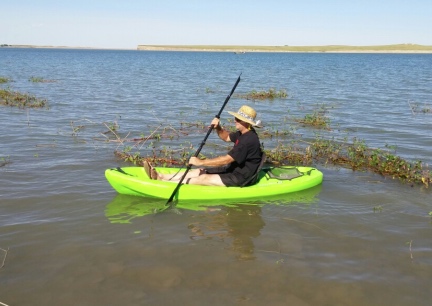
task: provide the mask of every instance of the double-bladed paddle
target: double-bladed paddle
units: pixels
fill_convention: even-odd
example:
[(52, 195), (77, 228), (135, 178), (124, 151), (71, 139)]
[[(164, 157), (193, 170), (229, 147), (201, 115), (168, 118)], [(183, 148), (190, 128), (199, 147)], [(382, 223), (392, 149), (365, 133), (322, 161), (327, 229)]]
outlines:
[[(172, 194), (168, 200), (166, 204), (167, 205), (172, 202), (176, 193), (177, 193), (185, 177), (193, 165), (189, 164), (186, 169), (186, 170), (177, 185)], [(219, 112), (219, 113), (214, 117), (219, 119), (222, 112), (229, 100), (231, 96), (234, 92), (237, 86), (240, 81), (240, 79), (241, 73), (228, 96), (226, 98)], [(193, 156), (197, 157), (205, 144), (205, 143), (207, 139), (211, 133), (214, 127), (215, 126), (211, 125), (205, 137), (201, 143), (200, 146)]]

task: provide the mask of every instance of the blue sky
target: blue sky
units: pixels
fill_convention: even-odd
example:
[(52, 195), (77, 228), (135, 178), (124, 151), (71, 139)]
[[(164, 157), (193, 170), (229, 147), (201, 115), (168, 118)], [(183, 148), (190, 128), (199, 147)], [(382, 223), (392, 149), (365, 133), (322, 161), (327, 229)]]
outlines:
[(373, 45), (407, 43), (432, 45), (432, 0), (426, 0), (274, 0), (259, 1), (251, 0), (139, 0), (135, 1), (89, 0), (52, 1), (46, 0), (28, 1), (2, 1), (0, 24), (0, 44), (21, 44), (84, 47), (135, 49), (138, 44), (176, 44), (189, 45), (194, 44), (217, 45), (290, 45), (294, 46), (313, 45)]

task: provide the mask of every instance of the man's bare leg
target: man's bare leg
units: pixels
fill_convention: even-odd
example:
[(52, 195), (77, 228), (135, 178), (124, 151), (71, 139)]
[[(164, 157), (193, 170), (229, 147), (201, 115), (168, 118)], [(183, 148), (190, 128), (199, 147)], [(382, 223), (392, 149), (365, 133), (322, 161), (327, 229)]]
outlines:
[[(209, 174), (205, 173), (205, 170), (201, 169), (193, 169), (188, 172), (183, 181), (183, 183), (195, 185), (218, 186), (225, 186), (222, 181), (218, 174)], [(175, 182), (179, 182), (183, 175), (185, 171), (175, 174), (174, 176), (171, 174), (164, 174), (158, 173), (154, 170), (156, 174), (158, 180)]]
[[(174, 174), (163, 174), (158, 172), (154, 169), (151, 170), (157, 175), (157, 179), (163, 181), (179, 182), (183, 175), (185, 171), (182, 171), (173, 175)], [(193, 169), (188, 172), (184, 179), (194, 178), (199, 176), (200, 174), (204, 173), (204, 169)]]
[(214, 186), (225, 186), (222, 181), (219, 175), (220, 174), (203, 174), (196, 177), (191, 178), (186, 181), (187, 184), (197, 185)]

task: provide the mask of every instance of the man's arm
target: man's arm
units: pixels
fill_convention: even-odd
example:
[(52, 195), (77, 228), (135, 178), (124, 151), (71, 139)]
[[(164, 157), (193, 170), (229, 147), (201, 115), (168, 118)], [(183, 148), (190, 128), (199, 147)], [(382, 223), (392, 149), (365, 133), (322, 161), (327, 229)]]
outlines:
[(214, 129), (215, 129), (220, 139), (221, 139), (226, 142), (231, 142), (231, 140), (229, 136), (230, 133), (228, 131), (224, 130), (220, 124), (220, 120), (218, 118), (214, 118), (211, 124), (214, 125)]
[(189, 164), (197, 166), (202, 166), (215, 167), (227, 165), (233, 162), (235, 160), (229, 155), (223, 155), (225, 156), (220, 156), (215, 158), (207, 159), (202, 159), (202, 160), (196, 157), (191, 157), (189, 161)]

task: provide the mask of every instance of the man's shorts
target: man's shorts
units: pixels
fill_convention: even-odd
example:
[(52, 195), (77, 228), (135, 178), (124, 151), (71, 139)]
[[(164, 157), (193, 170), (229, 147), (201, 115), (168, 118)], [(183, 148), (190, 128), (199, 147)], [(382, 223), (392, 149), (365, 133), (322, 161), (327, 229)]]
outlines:
[(240, 182), (239, 178), (232, 173), (230, 172), (226, 172), (226, 168), (222, 167), (214, 167), (216, 168), (212, 168), (206, 169), (206, 173), (211, 174), (217, 174), (220, 176), (221, 180), (225, 186), (230, 187), (237, 186), (241, 186), (241, 182)]

